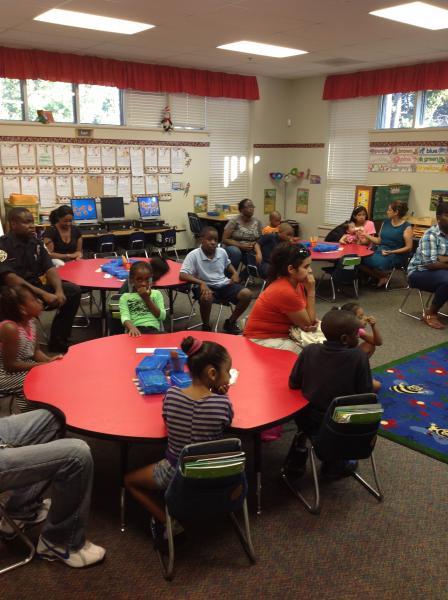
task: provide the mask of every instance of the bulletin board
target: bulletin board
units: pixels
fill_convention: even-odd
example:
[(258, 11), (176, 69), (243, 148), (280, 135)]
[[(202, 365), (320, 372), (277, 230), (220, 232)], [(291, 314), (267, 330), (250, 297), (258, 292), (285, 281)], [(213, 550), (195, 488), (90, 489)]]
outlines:
[(0, 136), (0, 191), (4, 199), (8, 199), (11, 193), (32, 194), (38, 196), (41, 210), (47, 212), (57, 205), (69, 202), (70, 198), (78, 197), (121, 196), (127, 205), (138, 195), (158, 195), (161, 201), (171, 201), (173, 179), (178, 179), (187, 170), (191, 162), (189, 147), (208, 147), (210, 142), (186, 142), (110, 139), (52, 138), (16, 136)]

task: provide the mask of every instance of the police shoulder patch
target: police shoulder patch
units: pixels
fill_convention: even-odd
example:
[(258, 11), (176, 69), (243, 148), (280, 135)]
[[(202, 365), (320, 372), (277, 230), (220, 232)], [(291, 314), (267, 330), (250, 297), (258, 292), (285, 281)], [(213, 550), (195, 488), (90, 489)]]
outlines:
[(1, 249), (0, 250), (0, 262), (3, 262), (7, 260), (8, 256), (7, 252), (5, 250)]

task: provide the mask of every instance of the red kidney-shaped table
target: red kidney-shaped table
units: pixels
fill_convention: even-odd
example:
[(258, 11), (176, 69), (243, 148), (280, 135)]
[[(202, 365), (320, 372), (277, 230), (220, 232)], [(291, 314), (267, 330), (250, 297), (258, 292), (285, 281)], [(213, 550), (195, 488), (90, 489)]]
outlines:
[[(34, 367), (25, 378), (24, 393), (29, 400), (57, 410), (63, 413), (68, 427), (76, 432), (117, 440), (122, 443), (122, 475), (126, 467), (128, 442), (159, 440), (166, 438), (166, 430), (162, 415), (163, 395), (141, 395), (134, 384), (135, 368), (146, 354), (136, 352), (137, 348), (179, 347), (181, 340), (190, 332), (177, 332), (169, 334), (149, 335), (133, 338), (125, 334), (97, 339), (71, 346), (67, 354), (60, 360)], [(213, 340), (226, 347), (232, 358), (232, 365), (239, 373), (236, 383), (231, 386), (229, 394), (234, 410), (233, 429), (248, 431), (254, 433), (257, 508), (260, 512), (261, 496), (261, 456), (260, 431), (289, 419), (307, 404), (301, 393), (288, 387), (289, 375), (297, 356), (289, 351), (269, 349), (254, 343), (244, 337), (198, 331), (193, 335), (202, 340)], [(124, 521), (124, 488), (121, 488), (122, 525)]]
[[(94, 290), (99, 290), (101, 297), (101, 315), (104, 323), (106, 316), (106, 292), (109, 291), (119, 290), (124, 282), (101, 271), (101, 266), (112, 260), (109, 258), (98, 258), (96, 259), (84, 259), (68, 262), (57, 270), (61, 279), (78, 285), (82, 287)], [(181, 285), (185, 286), (185, 282), (179, 279), (181, 264), (171, 260), (166, 260), (170, 268), (168, 272), (159, 279), (153, 287), (167, 290), (169, 301), (169, 310), (171, 329), (173, 329), (173, 315), (174, 293), (176, 287)], [(147, 261), (144, 257), (142, 260)]]
[[(312, 261), (336, 261), (348, 254), (355, 254), (361, 257), (366, 257), (373, 254), (373, 250), (364, 245), (358, 244), (347, 244), (345, 245), (339, 244), (339, 248), (337, 251), (325, 252), (317, 252), (310, 248)], [(319, 246), (327, 244), (334, 247), (335, 243), (318, 242)]]

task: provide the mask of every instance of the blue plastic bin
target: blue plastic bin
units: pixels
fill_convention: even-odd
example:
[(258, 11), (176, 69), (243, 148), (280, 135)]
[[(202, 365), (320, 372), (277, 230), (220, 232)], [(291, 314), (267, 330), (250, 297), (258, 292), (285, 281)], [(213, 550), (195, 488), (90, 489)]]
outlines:
[(145, 371), (157, 369), (158, 370), (163, 371), (167, 365), (168, 359), (164, 356), (154, 354), (147, 356), (137, 365), (136, 369), (137, 375), (139, 371), (147, 370)]
[(137, 374), (140, 386), (144, 394), (161, 394), (166, 392), (169, 387), (168, 382), (163, 372), (159, 370), (141, 370)]
[(189, 373), (183, 372), (171, 372), (170, 379), (172, 385), (182, 388), (188, 388), (192, 383), (192, 379)]
[[(169, 361), (169, 371), (177, 371), (182, 372), (187, 362), (187, 355), (180, 349), (175, 349), (159, 348), (154, 350), (154, 355), (166, 357), (167, 364)], [(177, 358), (174, 362), (171, 357), (171, 352), (176, 351), (178, 355), (178, 360)]]

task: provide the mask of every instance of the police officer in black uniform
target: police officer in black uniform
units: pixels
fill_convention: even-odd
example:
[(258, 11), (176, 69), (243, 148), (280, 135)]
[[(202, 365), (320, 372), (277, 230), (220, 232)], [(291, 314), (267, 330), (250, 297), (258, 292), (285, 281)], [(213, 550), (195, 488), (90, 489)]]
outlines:
[[(8, 217), (10, 232), (6, 235), (0, 237), (0, 280), (2, 284), (10, 286), (24, 284), (28, 286), (44, 303), (46, 307), (58, 309), (52, 324), (48, 348), (51, 352), (66, 353), (68, 348), (68, 340), (73, 322), (80, 303), (81, 289), (76, 285), (66, 282), (62, 282), (43, 243), (36, 238), (34, 221), (32, 213), (24, 208), (16, 207), (10, 211)], [(45, 275), (46, 279), (45, 285), (40, 281), (40, 277)]]

